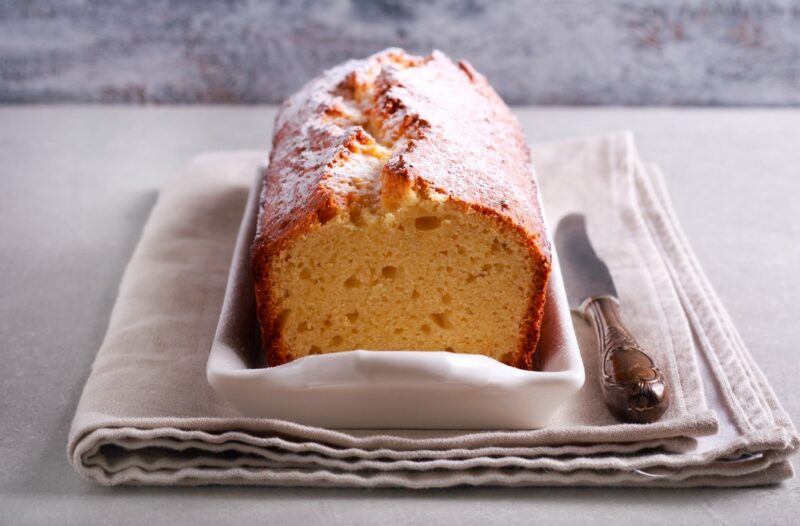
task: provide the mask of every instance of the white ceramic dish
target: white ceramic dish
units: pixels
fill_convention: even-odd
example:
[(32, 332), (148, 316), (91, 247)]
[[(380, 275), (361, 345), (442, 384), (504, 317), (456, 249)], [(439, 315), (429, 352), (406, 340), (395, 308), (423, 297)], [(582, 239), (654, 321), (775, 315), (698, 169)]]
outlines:
[(525, 371), (508, 366), (484, 356), (440, 352), (359, 350), (306, 357), (278, 367), (263, 367), (258, 336), (253, 289), (249, 264), (249, 247), (255, 231), (261, 177), (257, 177), (249, 198), (238, 236), (219, 322), (207, 365), (207, 379), (216, 391), (244, 414), (253, 417), (273, 418), (332, 428), (478, 429), (528, 429), (544, 427), (564, 401), (583, 385), (584, 371), (558, 264), (555, 256), (540, 344), (535, 354), (535, 371)]

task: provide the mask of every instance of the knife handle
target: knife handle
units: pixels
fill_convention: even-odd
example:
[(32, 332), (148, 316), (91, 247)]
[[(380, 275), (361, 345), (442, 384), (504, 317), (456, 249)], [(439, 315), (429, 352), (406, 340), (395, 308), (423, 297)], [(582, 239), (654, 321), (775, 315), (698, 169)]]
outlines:
[(613, 415), (621, 421), (633, 423), (651, 423), (657, 421), (669, 406), (669, 391), (662, 373), (651, 358), (624, 325), (621, 318), (619, 304), (615, 297), (607, 296), (598, 296), (587, 299), (581, 310), (591, 318), (602, 349), (600, 378), (604, 401)]

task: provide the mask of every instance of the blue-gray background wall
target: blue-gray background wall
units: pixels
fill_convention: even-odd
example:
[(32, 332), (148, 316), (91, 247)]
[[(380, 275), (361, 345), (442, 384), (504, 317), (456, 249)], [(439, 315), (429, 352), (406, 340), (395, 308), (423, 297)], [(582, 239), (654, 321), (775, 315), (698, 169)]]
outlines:
[(0, 0), (0, 102), (84, 101), (150, 103), (243, 102), (277, 102), (321, 70), (348, 58), (364, 56), (393, 44), (420, 53), (437, 47), (457, 58), (466, 58), (484, 72), (508, 102), (537, 104), (678, 105), (800, 105), (800, 0), (732, 1), (655, 0), (645, 1), (607, 1), (569, 0), (548, 2), (469, 0), (417, 0), (193, 1), (114, 1)]

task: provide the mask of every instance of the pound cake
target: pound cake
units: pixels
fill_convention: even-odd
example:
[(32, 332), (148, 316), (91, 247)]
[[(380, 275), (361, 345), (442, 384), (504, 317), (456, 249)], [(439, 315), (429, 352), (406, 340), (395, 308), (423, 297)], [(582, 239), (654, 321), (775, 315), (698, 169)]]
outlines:
[(251, 255), (261, 339), (268, 365), (279, 365), (308, 355), (358, 349), (383, 350), (437, 350), (483, 354), (515, 367), (530, 369), (539, 336), (551, 259), (526, 144), (519, 123), (482, 75), (466, 62), (454, 63), (440, 51), (425, 57), (412, 56), (399, 49), (389, 49), (362, 60), (348, 61), (311, 81), (284, 103), (276, 120), (271, 153), (260, 200), (258, 224)]

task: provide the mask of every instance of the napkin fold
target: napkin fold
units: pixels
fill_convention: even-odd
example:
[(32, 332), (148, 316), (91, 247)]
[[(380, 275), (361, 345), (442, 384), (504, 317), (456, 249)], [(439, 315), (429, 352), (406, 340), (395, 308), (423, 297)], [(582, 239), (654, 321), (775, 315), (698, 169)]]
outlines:
[(661, 364), (672, 393), (671, 407), (658, 423), (643, 425), (617, 423), (603, 407), (598, 380), (599, 354), (591, 326), (575, 314), (573, 318), (587, 373), (585, 386), (562, 408), (548, 428), (526, 431), (327, 430), (283, 421), (243, 417), (216, 394), (206, 382), (205, 367), (223, 297), (231, 257), (248, 190), (263, 154), (258, 152), (222, 152), (201, 155), (162, 190), (123, 278), (107, 332), (83, 391), (69, 435), (68, 454), (75, 471), (96, 484), (236, 484), (427, 488), (469, 485), (745, 486), (776, 483), (794, 475), (787, 457), (799, 447), (796, 430), (746, 348), (699, 265), (679, 227), (658, 168), (640, 161), (629, 132), (536, 146), (532, 152), (551, 229), (565, 213), (584, 213), (593, 245), (613, 275), (629, 327)]

